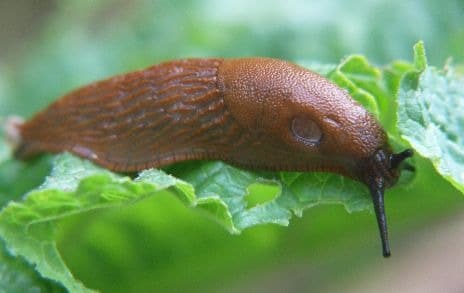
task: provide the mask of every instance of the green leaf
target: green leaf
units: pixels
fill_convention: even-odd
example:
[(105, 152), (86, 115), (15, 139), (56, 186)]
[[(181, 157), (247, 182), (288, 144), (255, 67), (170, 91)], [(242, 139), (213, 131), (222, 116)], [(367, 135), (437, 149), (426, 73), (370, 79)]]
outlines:
[[(109, 208), (114, 206), (131, 204), (148, 196), (152, 196), (167, 191), (177, 196), (181, 201), (204, 210), (231, 232), (238, 233), (248, 227), (268, 223), (287, 225), (293, 211), (299, 215), (306, 208), (322, 203), (336, 203), (343, 204), (350, 210), (362, 210), (370, 205), (366, 190), (361, 184), (339, 176), (319, 173), (304, 174), (296, 173), (282, 173), (280, 182), (274, 173), (255, 173), (238, 169), (220, 162), (190, 163), (181, 164), (176, 167), (176, 175), (187, 181), (177, 179), (160, 170), (145, 170), (134, 180), (99, 168), (87, 161), (65, 154), (56, 158), (52, 172), (43, 185), (29, 193), (22, 202), (11, 202), (0, 212), (0, 234), (10, 251), (25, 258), (29, 263), (33, 264), (42, 276), (58, 281), (69, 290), (76, 292), (84, 292), (89, 291), (72, 276), (56, 247), (55, 238), (56, 221), (62, 218), (96, 209)], [(248, 206), (247, 199), (249, 188), (268, 190), (269, 186), (280, 189), (276, 196), (251, 207)]]
[(158, 170), (143, 171), (140, 178), (133, 181), (127, 177), (123, 177), (92, 165), (90, 162), (78, 159), (69, 155), (62, 155), (57, 158), (52, 172), (41, 187), (29, 193), (22, 203), (12, 202), (0, 212), (0, 234), (6, 243), (9, 250), (16, 255), (20, 255), (36, 267), (37, 271), (43, 276), (59, 282), (69, 290), (73, 292), (89, 292), (79, 281), (75, 280), (63, 261), (56, 247), (55, 236), (56, 220), (75, 214), (91, 210), (111, 207), (116, 205), (132, 203), (145, 197), (156, 194), (168, 188), (172, 188), (171, 192), (191, 200), (193, 196), (193, 190), (186, 184)]
[(350, 95), (373, 114), (378, 117), (380, 112), (379, 106), (377, 98), (377, 93), (382, 90), (378, 87), (378, 82), (380, 79), (380, 70), (370, 65), (364, 56), (355, 55), (346, 58), (336, 69), (329, 74), (329, 78), (335, 82), (341, 87), (349, 91)]
[(59, 292), (63, 291), (62, 288), (51, 282), (41, 278), (35, 270), (22, 259), (14, 257), (8, 254), (3, 245), (0, 244), (0, 292)]
[(464, 110), (464, 78), (455, 74), (452, 70), (443, 72), (430, 67), (425, 67), (424, 63), (423, 53), (414, 59), (423, 59), (416, 63), (419, 69), (424, 71), (412, 71), (403, 78), (399, 95), (399, 126), (403, 137), (422, 156), (430, 159), (438, 172), (462, 192), (464, 192)]

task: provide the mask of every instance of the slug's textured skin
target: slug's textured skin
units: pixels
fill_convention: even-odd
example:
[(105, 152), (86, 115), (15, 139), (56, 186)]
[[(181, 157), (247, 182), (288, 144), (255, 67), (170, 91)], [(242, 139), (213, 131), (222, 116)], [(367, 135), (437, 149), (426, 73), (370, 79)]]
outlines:
[(160, 167), (176, 162), (195, 159), (222, 160), (238, 166), (253, 169), (299, 171), (328, 171), (345, 175), (365, 183), (372, 193), (384, 244), (384, 255), (389, 255), (385, 217), (383, 213), (383, 190), (396, 182), (399, 174), (398, 165), (410, 152), (391, 154), (385, 133), (375, 118), (349, 96), (347, 92), (315, 73), (285, 61), (266, 58), (244, 58), (240, 59), (190, 59), (167, 62), (139, 71), (118, 76), (83, 87), (63, 97), (28, 121), (18, 127), (20, 142), (15, 154), (19, 158), (28, 158), (43, 152), (55, 152), (68, 151), (116, 171), (136, 171), (154, 167)]
[[(252, 167), (276, 170), (305, 171), (332, 171), (359, 179), (356, 161), (369, 156), (386, 143), (386, 135), (377, 122), (361, 105), (356, 102), (343, 90), (319, 75), (295, 65), (279, 60), (255, 58), (224, 61), (219, 68), (218, 84), (228, 110), (241, 127), (251, 138), (246, 146), (238, 148), (239, 152), (232, 162), (239, 162), (244, 165), (252, 163)], [(298, 139), (291, 131), (291, 121), (296, 117), (305, 117), (317, 124), (324, 136), (319, 143), (307, 144)]]
[[(318, 75), (295, 65), (279, 60), (259, 58), (225, 60), (213, 59), (197, 59), (168, 62), (141, 71), (119, 76), (84, 87), (65, 96), (21, 127), (22, 146), (16, 151), (19, 157), (26, 157), (42, 152), (60, 152), (66, 150), (94, 161), (114, 171), (135, 171), (153, 167), (159, 167), (179, 161), (194, 159), (220, 159), (239, 166), (259, 169), (307, 171), (329, 170), (358, 178), (355, 161), (369, 156), (387, 143), (385, 134), (373, 117), (344, 91)], [(293, 136), (290, 126), (292, 119), (299, 115), (308, 117), (319, 125), (324, 137), (319, 144), (312, 146), (301, 143)]]

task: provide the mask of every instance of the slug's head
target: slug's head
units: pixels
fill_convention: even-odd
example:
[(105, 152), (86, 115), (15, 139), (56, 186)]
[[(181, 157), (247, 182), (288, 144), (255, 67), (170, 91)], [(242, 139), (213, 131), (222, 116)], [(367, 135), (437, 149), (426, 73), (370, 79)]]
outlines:
[(224, 61), (219, 70), (218, 83), (228, 110), (238, 124), (249, 134), (245, 136), (250, 139), (248, 157), (246, 148), (240, 148), (240, 158), (253, 162), (253, 166), (266, 169), (297, 171), (329, 171), (354, 178), (366, 184), (371, 192), (382, 237), (384, 256), (390, 255), (383, 203), (384, 189), (393, 185), (399, 177), (399, 168), (401, 161), (412, 155), (412, 151), (408, 150), (394, 155), (387, 146), (387, 135), (376, 118), (357, 102), (344, 90), (318, 74), (284, 61), (261, 58)]
[[(318, 74), (293, 64), (280, 60), (264, 58), (247, 58), (243, 59), (224, 61), (218, 71), (218, 87), (222, 91), (227, 109), (238, 123), (256, 139), (256, 144), (261, 143), (261, 152), (267, 149), (272, 150), (276, 154), (285, 154), (285, 161), (293, 170), (312, 171), (307, 166), (318, 160), (324, 160), (323, 165), (338, 165), (342, 162), (357, 161), (368, 156), (385, 144), (386, 136), (375, 118), (358, 103), (353, 100), (347, 92)], [(350, 166), (344, 166), (340, 173), (351, 175)], [(269, 155), (263, 158), (268, 162)]]
[[(386, 257), (390, 256), (390, 250), (389, 246), (387, 225), (384, 207), (384, 192), (385, 188), (393, 186), (397, 181), (400, 174), (402, 162), (413, 155), (413, 151), (411, 149), (407, 149), (399, 153), (391, 153), (387, 148), (382, 148), (377, 151), (371, 156), (361, 162), (359, 168), (360, 176), (363, 182), (369, 187), (373, 202), (382, 242), (383, 255)], [(405, 168), (413, 168), (409, 165), (405, 165)]]

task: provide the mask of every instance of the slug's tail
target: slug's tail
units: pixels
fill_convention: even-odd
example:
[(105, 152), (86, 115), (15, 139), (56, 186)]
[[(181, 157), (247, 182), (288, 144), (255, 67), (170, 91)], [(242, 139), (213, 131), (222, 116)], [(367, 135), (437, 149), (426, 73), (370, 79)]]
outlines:
[(10, 116), (3, 120), (2, 122), (3, 126), (3, 133), (7, 142), (15, 151), (19, 145), (20, 145), (22, 140), (21, 133), (21, 127), (24, 123), (24, 119), (18, 116)]
[(34, 154), (31, 153), (29, 146), (29, 144), (25, 143), (23, 138), (21, 129), (24, 124), (24, 118), (17, 116), (9, 116), (1, 122), (3, 134), (7, 143), (11, 148), (15, 157), (22, 159), (32, 157)]

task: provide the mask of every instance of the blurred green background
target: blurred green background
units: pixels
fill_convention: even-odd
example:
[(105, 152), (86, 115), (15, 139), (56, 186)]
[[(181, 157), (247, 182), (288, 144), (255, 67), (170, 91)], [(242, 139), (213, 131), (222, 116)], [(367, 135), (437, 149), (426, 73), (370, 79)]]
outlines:
[[(101, 212), (92, 212), (66, 220), (60, 227), (59, 248), (74, 274), (89, 287), (108, 292), (178, 292), (182, 290), (193, 292), (331, 292), (339, 290), (358, 292), (374, 288), (378, 292), (391, 292), (400, 285), (430, 280), (464, 289), (464, 285), (448, 277), (463, 270), (464, 256), (459, 253), (459, 244), (464, 244), (460, 213), (464, 206), (463, 196), (432, 171), (430, 164), (418, 159), (418, 182), (434, 182), (429, 186), (413, 186), (410, 193), (393, 189), (387, 193), (386, 200), (393, 254), (392, 259), (382, 259), (374, 216), (369, 213), (347, 214), (341, 206), (320, 206), (306, 211), (304, 217), (293, 219), (289, 227), (265, 226), (250, 229), (238, 236), (233, 236), (199, 212), (188, 208), (169, 194), (137, 203), (130, 207)], [(381, 65), (397, 59), (412, 60), (412, 44), (420, 39), (424, 40), (430, 64), (441, 67), (451, 55), (455, 63), (464, 63), (464, 2), (460, 0), (440, 1), (361, 0), (347, 1), (166, 1), (43, 1), (1, 1), (0, 6), (0, 116), (14, 113), (29, 116), (72, 88), (103, 77), (148, 66), (163, 60), (185, 57), (234, 56), (268, 56), (291, 60), (301, 64), (336, 64), (347, 54), (364, 54), (371, 62)], [(455, 254), (444, 267), (443, 275), (432, 274), (432, 268), (422, 275), (394, 273), (417, 271), (446, 258), (449, 253)], [(46, 163), (33, 173), (38, 177), (33, 182), (37, 185), (47, 173)], [(30, 187), (11, 188), (11, 194), (18, 197)], [(431, 250), (426, 243), (436, 243)], [(454, 243), (451, 249), (445, 243)]]

